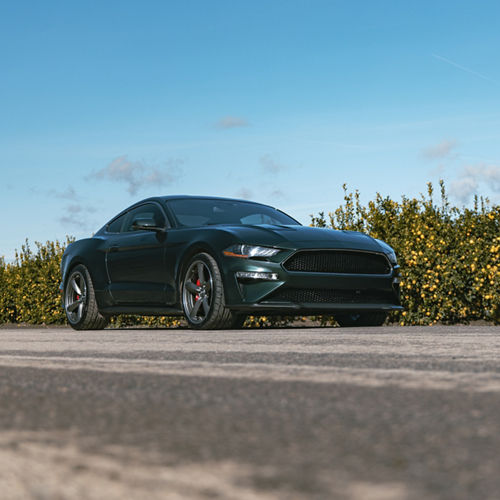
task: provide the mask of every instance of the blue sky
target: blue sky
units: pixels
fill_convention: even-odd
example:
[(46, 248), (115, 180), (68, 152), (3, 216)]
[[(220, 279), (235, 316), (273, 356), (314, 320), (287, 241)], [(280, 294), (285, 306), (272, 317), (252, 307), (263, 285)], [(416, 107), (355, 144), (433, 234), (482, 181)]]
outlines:
[(139, 199), (158, 194), (203, 194), (246, 198), (278, 206), (306, 224), (311, 213), (334, 210), (342, 201), (342, 183), (359, 190), (365, 202), (379, 192), (397, 199), (426, 191), (426, 182), (444, 179), (455, 204), (470, 204), (473, 194), (488, 196), (494, 204), (500, 202), (500, 39), (498, 2), (422, 1), (193, 1), (152, 1), (46, 2), (0, 2), (0, 209), (8, 223), (1, 236), (0, 254), (10, 260), (27, 237), (31, 242), (89, 236), (114, 214)]

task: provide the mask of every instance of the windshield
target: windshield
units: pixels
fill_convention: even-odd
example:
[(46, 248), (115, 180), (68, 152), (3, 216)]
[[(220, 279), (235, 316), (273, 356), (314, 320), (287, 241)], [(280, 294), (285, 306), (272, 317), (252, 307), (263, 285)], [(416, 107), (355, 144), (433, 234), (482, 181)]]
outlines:
[(219, 224), (244, 225), (244, 224), (255, 225), (269, 224), (274, 225), (300, 225), (297, 221), (282, 212), (268, 206), (252, 203), (228, 200), (206, 199), (184, 199), (180, 200), (169, 200), (167, 203), (181, 227), (194, 227)]

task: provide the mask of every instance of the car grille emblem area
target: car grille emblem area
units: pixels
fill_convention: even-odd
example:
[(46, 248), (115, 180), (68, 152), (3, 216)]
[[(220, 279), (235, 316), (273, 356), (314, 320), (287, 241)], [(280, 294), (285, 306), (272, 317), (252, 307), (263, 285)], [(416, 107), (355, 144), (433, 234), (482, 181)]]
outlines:
[(287, 271), (298, 272), (334, 273), (343, 274), (373, 274), (386, 275), (391, 272), (391, 267), (387, 258), (383, 255), (369, 252), (334, 250), (319, 250), (317, 251), (298, 251), (287, 259), (284, 263), (284, 267)]

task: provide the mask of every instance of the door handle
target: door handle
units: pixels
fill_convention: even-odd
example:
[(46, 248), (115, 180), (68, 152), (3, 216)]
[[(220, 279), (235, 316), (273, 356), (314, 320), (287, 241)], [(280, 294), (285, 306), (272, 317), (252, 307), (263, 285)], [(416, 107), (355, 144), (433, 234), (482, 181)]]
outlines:
[(119, 245), (114, 245), (109, 248), (109, 252), (117, 252), (119, 247), (117, 246)]

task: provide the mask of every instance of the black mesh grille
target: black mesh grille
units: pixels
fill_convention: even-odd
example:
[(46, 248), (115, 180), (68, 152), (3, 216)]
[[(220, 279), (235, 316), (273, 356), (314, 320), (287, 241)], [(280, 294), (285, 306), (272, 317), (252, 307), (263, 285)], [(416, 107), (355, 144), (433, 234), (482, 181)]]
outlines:
[(387, 259), (383, 255), (366, 252), (338, 251), (330, 251), (300, 251), (291, 256), (284, 264), (285, 269), (289, 271), (335, 273), (364, 274), (388, 274), (390, 271), (390, 265)]
[(266, 298), (265, 302), (284, 302), (307, 303), (333, 303), (337, 304), (360, 303), (393, 304), (397, 302), (395, 295), (392, 291), (378, 290), (353, 290), (331, 289), (301, 289), (290, 288), (286, 289), (281, 289), (275, 292)]

